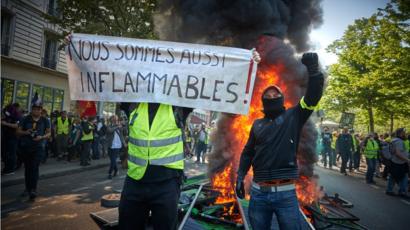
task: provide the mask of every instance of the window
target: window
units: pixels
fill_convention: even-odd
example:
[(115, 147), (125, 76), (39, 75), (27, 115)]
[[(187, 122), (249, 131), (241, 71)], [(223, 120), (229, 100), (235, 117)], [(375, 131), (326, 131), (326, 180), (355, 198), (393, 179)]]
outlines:
[(53, 106), (53, 110), (60, 110), (60, 112), (63, 108), (64, 92), (63, 90), (55, 89), (54, 90), (54, 97)]
[(33, 96), (37, 92), (43, 103), (43, 108), (50, 112), (56, 110), (60, 111), (63, 109), (64, 91), (59, 89), (55, 89), (48, 87), (36, 85), (33, 85), (32, 94)]
[(49, 0), (48, 3), (48, 11), (47, 9), (48, 14), (56, 17), (59, 17), (59, 12), (57, 6), (57, 1), (55, 0)]
[(55, 35), (48, 33), (46, 33), (45, 36), (45, 42), (44, 53), (42, 61), (42, 66), (45, 67), (52, 69), (56, 69), (57, 61), (57, 39)]
[(10, 45), (11, 30), (12, 16), (11, 14), (3, 10), (1, 12), (1, 54), (7, 56), (9, 55)]
[(7, 105), (12, 103), (13, 101), (14, 86), (15, 82), (12, 80), (6, 79), (2, 79), (2, 83), (1, 90), (2, 94), (1, 95), (1, 102), (3, 107)]
[(20, 104), (21, 108), (26, 109), (28, 109), (29, 101), (30, 84), (29, 83), (21, 82), (17, 82), (16, 86), (16, 90), (15, 101), (16, 102)]

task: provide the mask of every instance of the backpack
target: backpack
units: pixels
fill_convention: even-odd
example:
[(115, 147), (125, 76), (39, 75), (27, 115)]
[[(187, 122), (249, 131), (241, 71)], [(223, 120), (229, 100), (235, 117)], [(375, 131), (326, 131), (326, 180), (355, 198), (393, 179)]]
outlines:
[(390, 160), (392, 158), (393, 148), (392, 150), (393, 146), (392, 143), (389, 143), (384, 141), (382, 142), (381, 143), (381, 150), (380, 150), (383, 157), (384, 158), (388, 160)]

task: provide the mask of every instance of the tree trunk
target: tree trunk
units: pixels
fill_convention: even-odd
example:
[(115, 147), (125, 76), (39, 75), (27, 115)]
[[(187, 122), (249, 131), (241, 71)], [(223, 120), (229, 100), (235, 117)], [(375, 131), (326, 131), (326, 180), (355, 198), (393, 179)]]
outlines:
[(394, 121), (394, 113), (391, 113), (390, 116), (390, 134), (393, 133)]
[(374, 120), (373, 109), (371, 105), (371, 101), (369, 100), (368, 110), (369, 120), (369, 129), (371, 130), (368, 130), (372, 133), (374, 133)]

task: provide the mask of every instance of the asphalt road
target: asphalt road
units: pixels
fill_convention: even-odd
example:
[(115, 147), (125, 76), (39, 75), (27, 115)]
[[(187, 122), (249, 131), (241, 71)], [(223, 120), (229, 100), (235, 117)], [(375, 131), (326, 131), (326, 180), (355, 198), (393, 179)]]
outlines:
[(380, 179), (376, 179), (376, 185), (369, 185), (365, 183), (364, 174), (354, 174), (349, 176), (345, 176), (334, 170), (325, 169), (321, 167), (316, 167), (316, 172), (319, 176), (319, 183), (324, 186), (325, 191), (330, 195), (337, 193), (354, 204), (353, 209), (346, 209), (361, 219), (359, 223), (370, 229), (375, 230), (389, 229), (400, 230), (410, 229), (410, 201), (399, 197), (393, 197), (385, 195), (386, 182)]
[[(1, 190), (1, 229), (26, 229), (35, 230), (56, 229), (60, 230), (69, 229), (85, 229), (89, 230), (98, 229), (97, 225), (93, 221), (89, 216), (89, 213), (106, 209), (100, 205), (100, 199), (103, 195), (113, 193), (114, 191), (122, 189), (123, 183), (126, 173), (123, 169), (118, 176), (111, 180), (107, 179), (107, 175), (108, 168), (100, 168), (70, 175), (40, 180), (38, 187), (39, 197), (33, 203), (19, 197), (25, 188), (23, 184), (7, 187)], [(206, 171), (206, 165), (189, 163), (185, 173), (189, 176), (197, 175)]]
[[(119, 176), (111, 180), (106, 179), (107, 168), (101, 168), (70, 175), (40, 180), (39, 185), (39, 198), (32, 204), (18, 197), (25, 187), (21, 184), (2, 189), (1, 202), (1, 212), (2, 216), (1, 225), (2, 229), (88, 229), (98, 229), (96, 224), (89, 218), (89, 213), (106, 209), (100, 206), (100, 200), (101, 196), (122, 188), (123, 181), (125, 177), (125, 171), (121, 172)], [(410, 223), (410, 201), (397, 197), (391, 197), (384, 194), (385, 182), (378, 180), (378, 185), (368, 185), (364, 183), (363, 175), (357, 174), (350, 176), (341, 175), (335, 170), (330, 170), (317, 167), (316, 172), (320, 177), (319, 183), (324, 186), (325, 190), (328, 194), (338, 193), (344, 198), (354, 203), (354, 208), (348, 210), (361, 219), (360, 223), (371, 229), (409, 229)], [(204, 166), (194, 165), (187, 170), (188, 174), (193, 175), (205, 171)]]

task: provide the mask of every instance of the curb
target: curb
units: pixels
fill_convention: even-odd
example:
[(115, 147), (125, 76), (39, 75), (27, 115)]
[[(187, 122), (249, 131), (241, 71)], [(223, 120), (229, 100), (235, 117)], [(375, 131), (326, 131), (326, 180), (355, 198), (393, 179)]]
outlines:
[[(100, 168), (109, 166), (109, 162), (105, 163), (94, 165), (78, 168), (74, 168), (69, 170), (65, 170), (43, 174), (42, 175), (40, 171), (39, 180), (51, 178), (65, 175), (69, 175), (86, 171)], [(13, 185), (24, 184), (24, 175), (23, 177), (1, 182), (1, 187), (3, 188), (13, 186)]]

